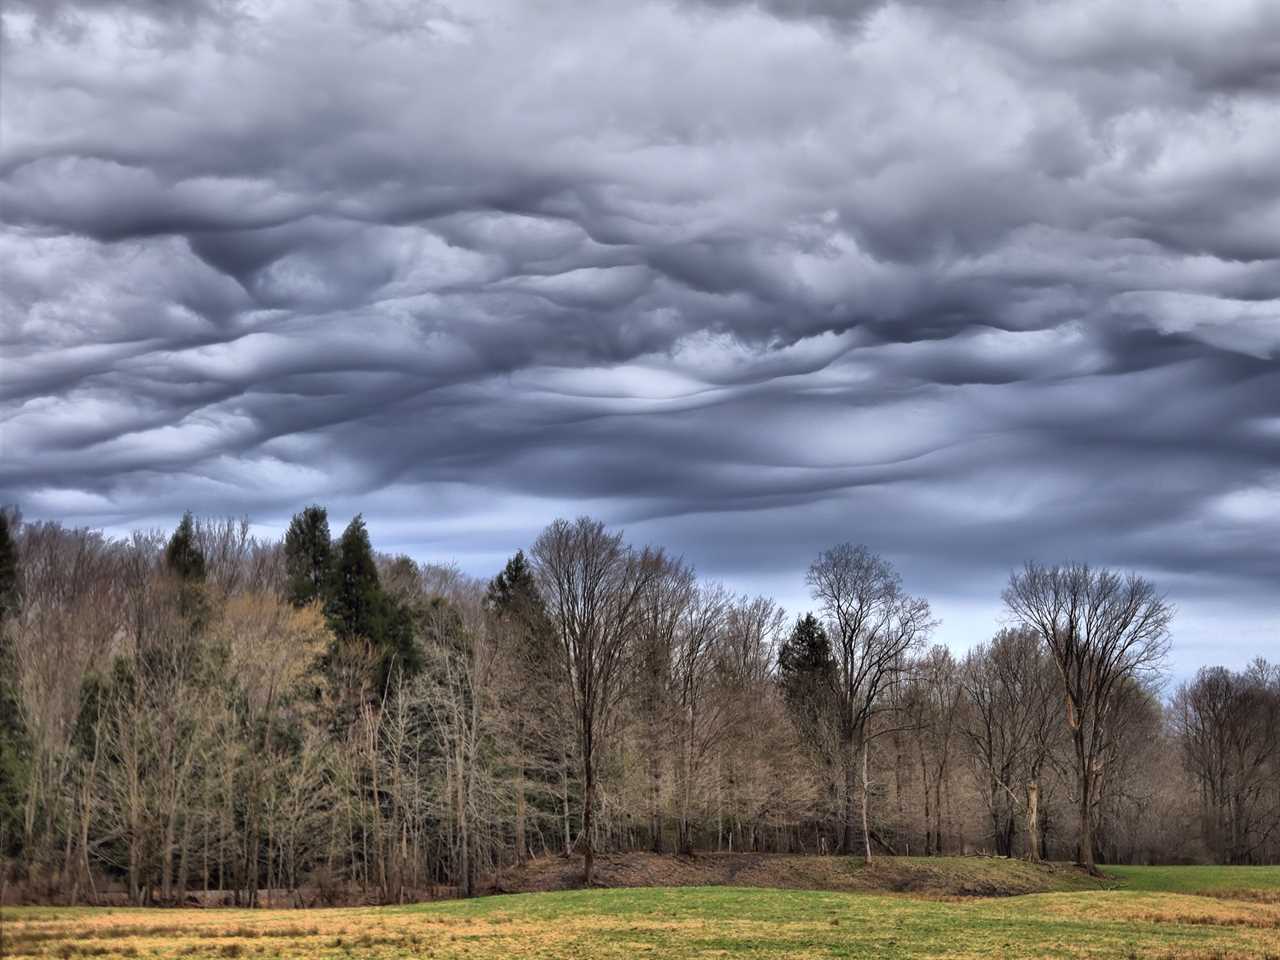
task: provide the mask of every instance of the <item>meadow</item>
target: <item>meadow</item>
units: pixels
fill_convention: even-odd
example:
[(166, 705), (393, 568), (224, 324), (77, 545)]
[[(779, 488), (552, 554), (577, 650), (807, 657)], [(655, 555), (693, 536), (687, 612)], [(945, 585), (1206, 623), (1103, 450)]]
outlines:
[(0, 913), (3, 957), (100, 957), (469, 958), (775, 957), (992, 958), (1280, 958), (1280, 868), (1114, 867), (1103, 885), (1083, 890), (1077, 878), (1064, 880), (1064, 890), (1004, 897), (965, 897), (912, 893), (843, 892), (713, 886), (574, 890), (497, 896), (407, 906), (308, 910), (9, 908)]

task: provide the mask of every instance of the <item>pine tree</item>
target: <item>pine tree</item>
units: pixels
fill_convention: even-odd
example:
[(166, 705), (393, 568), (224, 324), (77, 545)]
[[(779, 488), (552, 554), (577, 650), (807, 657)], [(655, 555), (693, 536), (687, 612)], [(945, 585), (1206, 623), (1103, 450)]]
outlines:
[(507, 561), (503, 570), (492, 579), (487, 590), (486, 601), (490, 608), (501, 614), (511, 612), (523, 596), (536, 595), (536, 588), (531, 570), (524, 555), (523, 549), (519, 551)]
[(176, 609), (184, 625), (187, 644), (193, 643), (195, 637), (206, 625), (210, 611), (204, 588), (206, 576), (206, 560), (198, 543), (196, 529), (192, 514), (188, 511), (183, 516), (166, 546), (164, 557), (165, 568), (174, 579)]
[(203, 583), (206, 573), (204, 556), (197, 543), (194, 521), (191, 513), (187, 510), (168, 542), (165, 553), (165, 564), (167, 569), (181, 581), (188, 584)]
[(829, 637), (821, 622), (811, 612), (798, 619), (791, 632), (779, 650), (778, 664), (780, 685), (788, 708), (802, 729), (812, 734), (821, 721), (829, 701), (835, 666)]
[(381, 588), (376, 564), (366, 526), (361, 515), (356, 515), (345, 529), (337, 545), (336, 558), (330, 578), (329, 595), (326, 611), (331, 628), (339, 640), (350, 642), (360, 638), (377, 646), (379, 628)]
[(287, 599), (297, 608), (318, 600), (325, 601), (332, 583), (333, 573), (333, 548), (326, 509), (317, 505), (310, 505), (292, 518), (284, 539), (284, 547), (287, 578)]
[(376, 690), (382, 690), (395, 670), (411, 676), (421, 668), (421, 655), (415, 640), (415, 625), (412, 610), (383, 591), (367, 529), (362, 517), (358, 514), (348, 525), (338, 543), (337, 554), (331, 577), (326, 612), (331, 630), (339, 644), (365, 644), (373, 655), (375, 676), (370, 678)]
[(795, 680), (802, 678), (808, 679), (822, 676), (832, 668), (833, 664), (830, 640), (823, 626), (811, 612), (798, 619), (790, 634), (781, 647), (779, 654), (779, 667), (784, 686)]
[(17, 544), (11, 529), (16, 523), (16, 512), (0, 508), (0, 856), (8, 856), (21, 833), (22, 811), (29, 756), (23, 721), (17, 698), (17, 671), (8, 622), (17, 614), (20, 595), (19, 560)]
[(553, 628), (537, 586), (533, 570), (521, 549), (509, 559), (501, 572), (490, 581), (486, 593), (485, 604), (499, 619), (514, 628), (505, 632), (508, 641), (519, 645), (518, 649), (509, 649), (508, 654), (523, 662), (526, 670), (543, 669), (547, 661), (555, 658)]
[(17, 546), (11, 530), (12, 518), (9, 509), (0, 509), (0, 626), (16, 610), (18, 599), (18, 565)]

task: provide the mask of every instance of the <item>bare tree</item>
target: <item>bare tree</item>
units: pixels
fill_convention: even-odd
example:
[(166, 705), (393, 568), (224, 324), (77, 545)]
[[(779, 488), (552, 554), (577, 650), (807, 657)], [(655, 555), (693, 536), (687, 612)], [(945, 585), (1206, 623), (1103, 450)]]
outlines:
[[(928, 601), (906, 594), (899, 575), (888, 562), (863, 546), (844, 543), (822, 553), (809, 568), (807, 581), (828, 622), (835, 668), (832, 674), (844, 783), (841, 849), (852, 854), (860, 826), (865, 860), (871, 861), (871, 833), (868, 812), (868, 738), (870, 719), (884, 708), (882, 695), (900, 679), (905, 655), (923, 642), (932, 625)], [(860, 823), (854, 797), (859, 779), (861, 783)], [(857, 759), (861, 759), (860, 777)]]
[(256, 571), (255, 554), (261, 547), (250, 535), (250, 524), (247, 517), (236, 518), (228, 517), (223, 519), (197, 521), (195, 525), (196, 542), (205, 560), (208, 585), (211, 595), (224, 600), (247, 586), (261, 590), (265, 586), (252, 578)]
[(676, 654), (672, 671), (672, 684), (676, 692), (678, 744), (676, 749), (680, 852), (692, 854), (691, 815), (695, 790), (708, 758), (728, 729), (734, 702), (724, 689), (727, 678), (722, 659), (726, 653), (725, 622), (732, 597), (721, 585), (700, 587), (684, 610), (676, 636)]
[(1008, 857), (1013, 854), (1017, 809), (1023, 810), (1025, 822), (1025, 856), (1031, 860), (1041, 859), (1039, 831), (1042, 773), (1061, 738), (1062, 726), (1055, 708), (1060, 683), (1057, 670), (1034, 630), (1005, 628), (988, 644), (979, 645), (966, 657), (961, 674), (966, 699), (960, 719), (961, 730), (977, 770), (997, 852)]
[(1031, 562), (1012, 576), (1002, 598), (1014, 619), (1038, 633), (1057, 666), (1064, 685), (1067, 724), (1074, 749), (1079, 825), (1078, 861), (1093, 874), (1099, 873), (1095, 863), (1092, 821), (1114, 707), (1125, 683), (1158, 674), (1167, 654), (1172, 607), (1150, 581), (1132, 573), (1125, 575), (1080, 564), (1046, 567)]
[(677, 685), (673, 681), (678, 636), (683, 619), (697, 592), (697, 583), (692, 569), (679, 561), (665, 560), (643, 590), (638, 612), (632, 676), (629, 680), (635, 712), (643, 729), (645, 765), (648, 775), (647, 794), (650, 844), (654, 853), (662, 853), (664, 846), (663, 776), (671, 744), (671, 725), (676, 707), (673, 700)]
[(1199, 785), (1204, 838), (1221, 863), (1253, 863), (1261, 847), (1280, 834), (1280, 669), (1260, 660), (1239, 673), (1220, 667), (1200, 669), (1193, 681), (1180, 687), (1173, 704), (1174, 721), (1186, 766)]
[(574, 707), (583, 779), (582, 842), (585, 856), (584, 883), (591, 884), (594, 860), (593, 821), (599, 744), (597, 740), (610, 721), (620, 693), (620, 685), (643, 594), (659, 568), (655, 556), (647, 550), (637, 553), (624, 544), (621, 534), (609, 534), (602, 523), (583, 516), (575, 521), (556, 520), (543, 531), (532, 548), (535, 574), (560, 641), (564, 676)]
[(483, 588), (480, 584), (461, 580), (451, 591), (447, 603), (437, 605), (430, 614), (427, 634), (428, 678), (417, 685), (423, 689), (446, 773), (445, 809), (453, 828), (452, 856), (456, 881), (466, 897), (474, 895), (481, 851), (479, 840), (485, 812), (494, 806), (492, 785), (482, 754), (482, 745), (496, 733), (497, 698), (494, 686), (498, 647), (494, 640), (495, 617), (485, 609)]
[(74, 777), (73, 737), (81, 708), (81, 690), (85, 675), (103, 668), (122, 618), (122, 593), (119, 587), (117, 558), (111, 544), (94, 530), (69, 530), (48, 522), (25, 524), (18, 542), (24, 570), (23, 602), (4, 626), (13, 647), (18, 714), (24, 727), (30, 752), (22, 817), (22, 836), (28, 881), (40, 867), (45, 881), (56, 881), (55, 844), (63, 837), (63, 878), (74, 871), (77, 885), (85, 878), (83, 870), (72, 870), (72, 860), (83, 865), (85, 850), (73, 855), (74, 841), (67, 822), (72, 804), (81, 807), (81, 818), (87, 815), (87, 797), (67, 791)]
[[(317, 604), (296, 609), (274, 594), (253, 592), (231, 597), (222, 608), (222, 617), (213, 625), (213, 636), (226, 650), (230, 677), (240, 690), (239, 713), (248, 747), (245, 753), (243, 794), (245, 845), (244, 879), (247, 904), (255, 904), (260, 873), (259, 859), (262, 830), (271, 820), (266, 804), (277, 772), (288, 760), (280, 754), (277, 741), (283, 711), (298, 697), (308, 677), (317, 683), (320, 660), (331, 639)], [(274, 845), (267, 842), (268, 878)]]
[[(782, 721), (783, 708), (773, 675), (775, 653), (784, 629), (785, 613), (770, 597), (739, 597), (727, 610), (719, 667), (719, 695), (724, 703), (726, 725), (718, 750), (717, 815), (717, 850), (727, 843), (733, 850), (735, 832), (741, 849), (744, 821), (757, 822), (760, 811), (768, 807), (769, 799), (759, 785), (784, 779), (789, 789), (798, 778), (776, 778), (777, 769), (765, 770), (770, 760), (779, 759), (761, 744), (766, 735), (784, 734), (789, 725)], [(760, 753), (769, 758), (762, 763)]]
[(958, 665), (946, 647), (935, 645), (912, 666), (913, 676), (903, 698), (917, 746), (920, 765), (925, 831), (925, 855), (944, 853), (944, 792), (949, 800), (949, 781), (954, 733), (962, 690)]

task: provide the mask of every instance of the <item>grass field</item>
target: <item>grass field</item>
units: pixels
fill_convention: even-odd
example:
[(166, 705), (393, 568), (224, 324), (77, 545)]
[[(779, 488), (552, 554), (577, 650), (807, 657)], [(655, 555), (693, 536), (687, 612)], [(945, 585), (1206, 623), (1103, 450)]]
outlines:
[(926, 898), (904, 894), (846, 893), (713, 886), (560, 891), (400, 907), (296, 911), (16, 908), (3, 911), (3, 957), (119, 956), (145, 958), (175, 957), (402, 958), (702, 957), (1067, 958), (1280, 958), (1280, 868), (1182, 868), (1115, 869), (1109, 889), (1064, 891), (995, 898)]
[(1119, 889), (1208, 895), (1217, 896), (1233, 894), (1252, 899), (1268, 899), (1280, 903), (1280, 867), (1195, 866), (1149, 867), (1109, 866), (1105, 871)]

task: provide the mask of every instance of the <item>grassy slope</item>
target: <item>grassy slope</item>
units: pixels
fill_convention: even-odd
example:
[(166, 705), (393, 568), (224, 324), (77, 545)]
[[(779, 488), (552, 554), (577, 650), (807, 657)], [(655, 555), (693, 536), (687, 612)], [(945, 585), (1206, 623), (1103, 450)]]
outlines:
[[(995, 896), (1071, 890), (1098, 889), (1105, 886), (1072, 866), (990, 858), (883, 857), (866, 866), (860, 858), (746, 854), (703, 854), (690, 858), (635, 853), (599, 857), (596, 868), (597, 887), (660, 887), (714, 885), (856, 892), (892, 892), (936, 896)], [(507, 871), (496, 879), (494, 893), (518, 893), (575, 889), (581, 886), (582, 860), (555, 857), (538, 859), (521, 868)]]
[[(706, 886), (563, 891), (389, 908), (301, 911), (20, 909), (4, 911), (4, 956), (266, 957), (309, 958), (462, 958), (492, 960), (502, 957), (767, 957), (1002, 958), (1031, 957), (1280, 958), (1280, 903), (1223, 898), (1222, 891), (1253, 891), (1269, 896), (1280, 882), (1280, 869), (1139, 868), (1115, 872), (1127, 889), (1056, 892), (1004, 898), (949, 900), (897, 895)], [(1215, 896), (1188, 896), (1191, 889), (1215, 892)], [(956, 862), (953, 869), (969, 871), (974, 864)]]

